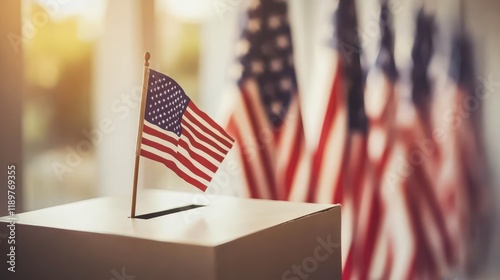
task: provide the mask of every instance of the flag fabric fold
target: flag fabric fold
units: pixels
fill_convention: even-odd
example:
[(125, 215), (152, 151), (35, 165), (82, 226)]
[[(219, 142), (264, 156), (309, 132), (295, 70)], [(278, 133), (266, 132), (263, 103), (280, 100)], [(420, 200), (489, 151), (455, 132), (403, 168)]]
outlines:
[(202, 191), (206, 190), (212, 178), (234, 143), (233, 138), (226, 133), (224, 129), (220, 126), (194, 104), (179, 85), (171, 78), (149, 68), (149, 78), (147, 82), (147, 91), (145, 104), (143, 132), (141, 138), (140, 155), (163, 164), (173, 171), (184, 180)]

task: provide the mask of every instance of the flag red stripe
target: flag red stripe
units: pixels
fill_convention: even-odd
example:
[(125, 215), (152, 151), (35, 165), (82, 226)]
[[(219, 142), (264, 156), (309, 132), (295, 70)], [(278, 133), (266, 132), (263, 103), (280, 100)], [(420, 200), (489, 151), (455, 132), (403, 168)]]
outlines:
[(366, 242), (362, 254), (363, 259), (360, 274), (362, 279), (367, 279), (362, 277), (367, 277), (372, 265), (376, 242), (380, 234), (381, 228), (381, 218), (384, 214), (384, 206), (382, 203), (380, 193), (382, 186), (382, 180), (385, 168), (388, 162), (393, 146), (393, 138), (388, 138), (389, 141), (385, 148), (382, 156), (379, 162), (375, 164), (375, 173), (372, 195), (370, 211), (368, 221), (369, 221), (366, 234), (363, 239)]
[(393, 249), (394, 251), (391, 241), (389, 241), (387, 257), (386, 256), (386, 261), (384, 266), (382, 275), (381, 279), (391, 279), (391, 269), (393, 268), (394, 256)]
[[(214, 148), (220, 152), (224, 154), (226, 154), (228, 151), (220, 146), (218, 143), (216, 143), (204, 135), (197, 129), (195, 128), (190, 124), (183, 118), (181, 122), (181, 123), (183, 127), (187, 127), (195, 137), (201, 141), (205, 142), (208, 145)], [(183, 129), (183, 134), (185, 130), (186, 131), (187, 130)]]
[(143, 131), (145, 133), (159, 138), (171, 143), (175, 145), (179, 145), (183, 147), (193, 159), (197, 161), (211, 171), (215, 173), (216, 172), (218, 168), (204, 157), (198, 154), (189, 147), (188, 143), (180, 139), (178, 140), (151, 128), (145, 125)]
[(173, 171), (180, 177), (187, 182), (192, 185), (203, 191), (207, 190), (207, 186), (206, 186), (197, 180), (191, 177), (178, 168), (177, 167), (175, 163), (171, 161), (157, 155), (141, 149), (141, 156), (143, 156), (155, 161), (162, 163)]
[(332, 198), (332, 203), (343, 203), (344, 190), (345, 174), (345, 168), (346, 164), (348, 161), (348, 157), (346, 156), (347, 150), (348, 149), (345, 149), (341, 156), (342, 156), (341, 171), (340, 169), (339, 176), (336, 181), (334, 185), (333, 183), (332, 185), (335, 189)]
[(186, 136), (190, 142), (192, 146), (196, 147), (197, 149), (201, 150), (219, 162), (222, 162), (224, 158), (220, 155), (209, 149), (202, 143), (199, 143), (188, 130), (183, 130), (182, 133), (182, 135)]
[(259, 105), (253, 103), (248, 95), (251, 94), (242, 87), (241, 89), (244, 103), (247, 109), (249, 118), (251, 123), (252, 133), (255, 137), (259, 145), (258, 149), (260, 154), (261, 167), (262, 165), (264, 171), (271, 195), (271, 199), (277, 199), (277, 192), (275, 187), (275, 183), (273, 179), (273, 169), (271, 166), (271, 160), (268, 153), (266, 144), (260, 142), (259, 135), (260, 137), (257, 118), (253, 113), (259, 111), (254, 107)]
[[(299, 121), (298, 128), (296, 131), (296, 135), (294, 135), (294, 143), (290, 151), (291, 155), (292, 155), (289, 160), (286, 170), (285, 174), (284, 183), (285, 198), (289, 196), (291, 189), (296, 173), (300, 157), (299, 157), (302, 151), (304, 140), (302, 122), (300, 118)], [(284, 151), (287, 152), (289, 151)]]
[(189, 154), (191, 158), (192, 158), (204, 166), (211, 171), (215, 173), (217, 170), (219, 168), (202, 156), (198, 154), (190, 148), (188, 143), (181, 139), (179, 142), (179, 146), (182, 146)]
[(454, 258), (456, 257), (453, 253), (452, 241), (446, 228), (446, 221), (443, 213), (440, 209), (439, 205), (435, 196), (432, 192), (428, 185), (428, 187), (421, 188), (425, 196), (429, 198), (429, 206), (438, 227), (438, 230), (442, 239), (441, 244), (445, 245), (444, 246), (444, 251), (447, 263), (450, 265), (454, 264), (457, 260)]
[[(361, 193), (365, 191), (369, 191), (368, 189), (364, 189), (365, 178), (366, 174), (367, 154), (366, 136), (363, 134), (355, 133), (351, 132), (348, 147), (349, 154), (345, 158), (350, 160), (346, 163), (348, 175), (350, 180), (345, 183), (346, 186), (349, 186), (345, 191), (342, 201), (348, 196), (352, 202), (353, 214), (353, 238), (350, 247), (349, 254), (352, 259), (350, 265), (354, 266), (354, 262), (356, 264), (356, 268), (363, 269), (363, 265), (362, 244), (364, 244), (364, 240), (359, 238), (357, 231), (359, 218), (361, 213)], [(365, 279), (367, 278), (361, 277), (359, 279)]]
[[(198, 143), (191, 137), (187, 131), (183, 131), (183, 133), (182, 134), (186, 136), (190, 141), (192, 146), (201, 150), (219, 162), (222, 162), (223, 159), (224, 158), (210, 150), (203, 145)], [(167, 135), (149, 127), (145, 125), (143, 129), (143, 132), (157, 137), (169, 142), (173, 143), (176, 145), (181, 141)]]
[[(383, 184), (382, 180), (385, 174), (385, 170), (387, 165), (395, 143), (395, 137), (394, 132), (395, 126), (394, 119), (391, 114), (395, 114), (393, 85), (386, 79), (385, 81), (390, 88), (385, 106), (381, 115), (377, 117), (373, 116), (370, 120), (370, 131), (379, 129), (383, 130), (386, 137), (386, 141), (382, 154), (379, 158), (373, 159), (372, 165), (374, 169), (372, 175), (372, 186), (370, 190), (362, 190), (365, 191), (370, 191), (370, 196), (369, 207), (364, 209), (368, 212), (368, 223), (366, 230), (360, 238), (362, 242), (359, 247), (357, 254), (361, 257), (359, 267), (360, 271), (359, 275), (361, 279), (367, 279), (373, 264), (375, 256), (375, 249), (381, 235), (382, 227), (381, 220), (385, 213), (385, 205), (380, 194)], [(387, 244), (388, 255), (386, 256), (385, 265), (382, 269), (383, 279), (388, 279), (392, 264), (392, 256), (391, 245)], [(366, 222), (364, 221), (359, 221), (358, 224)], [(365, 213), (360, 213), (360, 215), (365, 215)]]
[[(250, 169), (250, 164), (244, 154), (242, 147), (239, 147), (240, 156), (243, 161), (243, 167), (249, 190), (251, 199), (252, 198), (262, 198), (258, 196), (258, 192), (254, 178), (254, 177)], [(236, 123), (234, 115), (230, 118), (230, 120), (228, 126), (228, 131), (229, 131), (234, 134), (234, 136), (238, 143), (244, 143), (239, 130)]]
[(420, 179), (420, 182), (416, 181), (413, 187), (418, 189), (421, 193), (420, 193), (423, 198), (427, 203), (428, 207), (431, 211), (433, 218), (441, 239), (440, 243), (444, 245), (444, 251), (447, 263), (451, 265), (454, 261), (452, 252), (453, 252), (451, 240), (447, 231), (445, 227), (445, 220), (443, 214), (440, 210), (439, 205), (436, 198), (434, 193), (431, 188), (431, 184), (427, 176), (422, 168), (416, 168), (415, 173), (415, 178)]
[(319, 173), (322, 168), (327, 168), (324, 166), (322, 166), (323, 157), (325, 148), (328, 144), (327, 139), (330, 133), (337, 112), (340, 105), (337, 99), (340, 92), (340, 86), (341, 67), (337, 67), (337, 72), (335, 76), (330, 94), (330, 97), (327, 105), (327, 109), (322, 128), (319, 141), (318, 146), (313, 156), (311, 174), (307, 197), (307, 202), (314, 202), (316, 196)]
[[(206, 122), (209, 124), (221, 134), (228, 138), (230, 141), (234, 142), (234, 139), (218, 124), (213, 120), (204, 112), (199, 109), (198, 108), (193, 102), (189, 102), (188, 106), (193, 112), (199, 116)], [(232, 145), (228, 146), (231, 147)]]
[(366, 232), (367, 234), (364, 239), (365, 241), (365, 245), (363, 251), (361, 255), (362, 259), (361, 263), (362, 263), (361, 267), (360, 276), (361, 279), (367, 279), (368, 275), (373, 259), (374, 252), (377, 238), (380, 234), (380, 217), (382, 216), (382, 212), (379, 194), (377, 191), (374, 191), (373, 196), (372, 202), (372, 206), (370, 210), (370, 216), (368, 220), (368, 224)]
[(169, 136), (166, 134), (156, 130), (146, 125), (144, 125), (143, 128), (143, 133), (149, 134), (164, 140), (173, 144), (176, 145), (178, 144), (178, 140), (174, 138)]
[[(184, 112), (184, 116), (186, 117), (193, 123), (201, 129), (206, 133), (210, 135), (214, 138), (221, 144), (225, 146), (229, 149), (232, 147), (232, 143), (229, 142), (225, 139), (219, 135), (218, 135), (204, 125), (194, 116), (187, 110)], [(192, 107), (187, 106), (190, 108)]]
[(343, 269), (342, 274), (342, 278), (345, 279), (351, 279), (352, 275), (353, 267), (353, 248), (352, 245), (349, 249), (346, 259)]
[(142, 138), (142, 142), (143, 144), (151, 147), (171, 155), (174, 158), (181, 164), (185, 166), (187, 168), (194, 174), (208, 181), (211, 181), (211, 177), (199, 169), (188, 159), (183, 155), (165, 146), (155, 142), (148, 139)]
[[(363, 188), (363, 185), (366, 174), (366, 164), (368, 159), (367, 154), (366, 135), (357, 135), (362, 138), (360, 143), (356, 142), (355, 145), (358, 145), (358, 147), (352, 147), (352, 142), (350, 145), (351, 152), (348, 158), (351, 160), (348, 160), (352, 162), (349, 173), (353, 182), (349, 184), (350, 188), (349, 192), (352, 198), (353, 204), (353, 208), (355, 212), (355, 216), (358, 216), (360, 214), (360, 210), (361, 196), (363, 191), (370, 191)], [(352, 151), (357, 151), (358, 153), (357, 158), (353, 160)], [(351, 132), (351, 137), (353, 135)]]
[[(436, 265), (436, 261), (429, 249), (430, 245), (425, 237), (424, 231), (426, 227), (419, 218), (420, 216), (419, 210), (422, 205), (417, 201), (420, 201), (419, 195), (414, 190), (415, 185), (410, 181), (403, 187), (406, 189), (405, 194), (407, 205), (411, 218), (412, 231), (415, 235), (416, 243), (416, 251), (413, 257), (413, 264), (420, 275), (425, 275), (429, 273), (433, 274), (437, 271)], [(409, 275), (413, 279), (416, 275)]]

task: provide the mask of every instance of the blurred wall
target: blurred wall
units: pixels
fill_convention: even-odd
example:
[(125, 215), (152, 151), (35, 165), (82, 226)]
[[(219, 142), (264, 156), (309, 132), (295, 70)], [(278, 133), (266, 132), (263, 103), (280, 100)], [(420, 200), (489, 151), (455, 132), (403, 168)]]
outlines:
[[(97, 142), (96, 146), (99, 169), (99, 195), (130, 194), (132, 189), (134, 162), (139, 117), (139, 107), (141, 95), (144, 59), (143, 53), (147, 50), (154, 54), (154, 0), (145, 1), (133, 0), (126, 1), (114, 0), (109, 0), (104, 23), (104, 30), (100, 41), (97, 46), (97, 53), (95, 59), (94, 94), (93, 98), (94, 114), (94, 127), (93, 134)], [(142, 188), (145, 170), (143, 166), (146, 160), (142, 160), (139, 183), (139, 188)], [(126, 153), (122, 151), (131, 151)]]
[(497, 263), (500, 258), (500, 207), (496, 206), (500, 199), (500, 174), (499, 170), (500, 162), (500, 145), (498, 145), (500, 138), (500, 55), (500, 1), (492, 0), (467, 0), (467, 25), (474, 37), (476, 56), (478, 63), (479, 75), (487, 80), (492, 79), (491, 88), (492, 92), (485, 101), (483, 119), (484, 117), (484, 128), (486, 149), (489, 163), (489, 168), (492, 175), (492, 185), (495, 192), (494, 206), (496, 207), (496, 214), (494, 218), (495, 226), (496, 230), (493, 235), (494, 239), (491, 245), (491, 255), (488, 270), (491, 271), (488, 275), (493, 275), (494, 270), (500, 274), (500, 268)]
[(23, 76), (22, 69), (23, 61), (21, 41), (21, 1), (4, 1), (0, 10), (0, 34), (1, 38), (0, 43), (0, 199), (0, 216), (7, 215), (7, 166), (13, 164), (16, 166), (16, 212), (22, 212), (22, 203), (21, 199), (22, 191), (21, 173), (22, 161), (22, 111)]

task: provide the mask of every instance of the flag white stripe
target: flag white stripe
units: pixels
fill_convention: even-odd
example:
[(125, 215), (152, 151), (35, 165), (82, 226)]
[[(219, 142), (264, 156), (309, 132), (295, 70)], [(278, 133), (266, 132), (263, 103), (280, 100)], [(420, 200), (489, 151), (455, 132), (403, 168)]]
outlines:
[(342, 106), (337, 108), (335, 115), (333, 124), (329, 131), (322, 161), (318, 176), (319, 176), (315, 202), (322, 203), (331, 203), (333, 195), (334, 194), (337, 180), (340, 175), (342, 163), (343, 153), (346, 146), (345, 138), (347, 131), (347, 117), (345, 108)]
[(144, 145), (140, 148), (142, 149), (149, 152), (171, 161), (182, 171), (189, 176), (203, 184), (207, 186), (210, 182), (206, 180), (205, 179), (200, 177), (194, 173), (190, 169), (186, 167), (180, 162), (175, 158), (169, 154), (147, 145)]
[(382, 279), (384, 275), (383, 276), (385, 266), (388, 261), (389, 255), (389, 245), (387, 233), (382, 231), (385, 231), (384, 222), (382, 222), (382, 226), (379, 233), (376, 238), (374, 253), (372, 257), (372, 264), (369, 268), (369, 279)]
[[(175, 153), (179, 153), (181, 154), (196, 167), (201, 171), (211, 177), (215, 174), (201, 163), (191, 157), (188, 152), (183, 147), (179, 145), (177, 146), (170, 142), (169, 142), (150, 134), (144, 133), (143, 138), (154, 142), (170, 150)], [(150, 146), (143, 143), (142, 146)]]
[[(401, 167), (400, 159), (405, 157), (406, 153), (405, 149), (399, 141), (393, 144), (393, 148), (392, 155), (387, 165), (383, 179), (381, 190), (383, 198), (383, 202), (386, 208), (385, 211), (388, 221), (388, 225), (391, 231), (390, 233), (391, 239), (396, 249), (393, 253), (393, 264), (391, 270), (391, 279), (405, 279), (408, 273), (411, 269), (413, 259), (417, 250), (415, 233), (412, 231), (411, 216), (403, 192), (405, 191), (404, 182), (405, 178), (400, 177), (398, 171)], [(391, 176), (397, 176), (397, 179), (390, 179)]]
[[(261, 104), (258, 86), (254, 81), (247, 81), (244, 86), (248, 94), (247, 95), (250, 102), (244, 106), (246, 111), (246, 115), (248, 118), (249, 124), (251, 124), (250, 120), (251, 115), (256, 122), (257, 131), (255, 137), (259, 137), (259, 144), (264, 146), (263, 149), (266, 154), (266, 156), (270, 161), (270, 167), (275, 169), (275, 158), (271, 152), (274, 150), (273, 130), (265, 112)], [(269, 139), (263, 139), (266, 138), (262, 135), (266, 135), (272, 137)], [(274, 174), (275, 170), (271, 169), (271, 173)]]
[(290, 192), (288, 200), (293, 201), (297, 201), (304, 202), (307, 200), (308, 188), (308, 184), (310, 179), (311, 173), (310, 166), (311, 162), (310, 159), (310, 155), (307, 150), (305, 143), (301, 146), (301, 153), (299, 163), (296, 171), (294, 175), (294, 180)]
[(207, 133), (200, 127), (194, 123), (191, 119), (191, 117), (195, 118), (197, 120), (201, 119), (193, 116), (185, 115), (183, 119), (187, 123), (195, 130), (199, 133), (206, 137), (214, 142), (217, 146), (218, 147), (222, 149), (227, 153), (230, 149), (224, 145), (218, 140), (211, 135)]
[[(420, 208), (420, 213), (422, 221), (425, 226), (426, 230), (424, 232), (426, 241), (430, 245), (430, 249), (434, 258), (438, 271), (442, 272), (446, 270), (447, 264), (446, 264), (444, 244), (441, 242), (442, 238), (437, 225), (432, 213), (429, 208), (424, 206)], [(425, 205), (425, 203), (420, 202), (419, 205)]]
[(221, 162), (222, 161), (219, 161), (215, 158), (203, 151), (204, 150), (199, 149), (192, 145), (191, 140), (186, 136), (181, 134), (181, 135), (180, 139), (187, 144), (192, 151), (208, 160), (208, 161), (216, 166), (219, 166)]
[(204, 126), (206, 128), (211, 131), (215, 134), (219, 136), (225, 140), (229, 143), (233, 143), (234, 141), (230, 139), (225, 135), (213, 127), (205, 121), (202, 117), (198, 115), (188, 106), (187, 108), (187, 112), (188, 112), (193, 116), (199, 116), (199, 117), (195, 119), (200, 122), (200, 124)]
[[(283, 130), (280, 136), (280, 141), (278, 145), (278, 156), (277, 160), (278, 164), (278, 169), (281, 168), (287, 164), (292, 154), (288, 151), (293, 151), (293, 144), (296, 140), (294, 136), (295, 136), (298, 129), (299, 124), (298, 119), (294, 117), (295, 118), (290, 117), (284, 124)], [(299, 106), (297, 98), (293, 98), (291, 102), (289, 107), (287, 116), (295, 115), (299, 114)]]
[[(239, 111), (235, 115), (235, 120), (239, 130), (240, 136), (245, 142), (237, 144), (239, 145), (244, 145), (243, 147), (239, 146), (244, 150), (253, 149), (251, 154), (255, 156), (251, 160), (261, 163), (264, 159), (261, 158), (261, 154), (258, 147), (260, 147), (256, 141), (255, 135), (253, 135), (251, 122), (248, 113), (247, 106), (244, 105), (244, 102), (240, 96), (238, 104)], [(251, 175), (255, 181), (261, 198), (265, 198), (267, 199), (271, 198), (270, 188), (273, 187), (268, 185), (266, 178), (264, 167), (262, 164), (256, 164), (253, 162), (248, 165)], [(244, 160), (244, 164), (247, 164)]]
[(194, 131), (183, 125), (182, 128), (183, 129), (190, 133), (190, 135), (194, 138), (193, 140), (201, 145), (202, 145), (208, 149), (224, 158), (225, 156), (226, 155), (222, 152), (218, 150), (211, 145), (209, 145), (204, 141), (198, 138), (198, 137)]
[[(287, 169), (294, 154), (301, 151), (295, 151), (295, 147), (294, 145), (297, 140), (295, 136), (299, 127), (299, 122), (297, 118), (291, 118), (285, 119), (286, 123), (283, 124), (283, 129), (277, 149), (277, 175), (281, 180), (284, 183), (285, 178), (286, 174), (285, 173)], [(297, 115), (299, 110), (299, 106), (297, 98), (293, 98), (289, 108), (287, 118), (291, 114)], [(286, 199), (285, 189), (283, 184), (279, 184), (278, 190), (278, 199)]]
[[(345, 197), (342, 202), (341, 215), (341, 248), (344, 248), (341, 251), (342, 267), (344, 268), (347, 260), (347, 256), (351, 250), (351, 245), (354, 237), (353, 226), (354, 217), (352, 201), (349, 197)], [(330, 200), (331, 203), (331, 197)]]
[[(220, 163), (219, 161), (208, 154), (202, 150), (197, 148), (193, 146), (190, 140), (184, 135), (182, 133), (179, 141), (183, 141), (188, 145), (190, 150), (195, 153), (203, 157), (209, 161), (211, 163), (218, 167)], [(151, 124), (145, 120), (143, 124), (147, 126), (150, 128), (155, 130), (159, 133), (164, 134), (173, 138), (177, 138), (177, 136), (175, 133), (163, 130), (160, 129), (160, 128), (153, 124)]]

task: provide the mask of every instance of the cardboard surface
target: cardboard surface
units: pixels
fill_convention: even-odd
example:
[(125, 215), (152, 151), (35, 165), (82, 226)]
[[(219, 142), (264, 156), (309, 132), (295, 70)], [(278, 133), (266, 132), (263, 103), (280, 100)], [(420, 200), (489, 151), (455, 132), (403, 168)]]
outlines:
[[(129, 219), (130, 197), (105, 197), (19, 214), (16, 226), (16, 272), (7, 274), (5, 259), (7, 247), (0, 243), (2, 264), (1, 279), (130, 279), (157, 279), (301, 279), (300, 274), (307, 274), (310, 279), (340, 279), (340, 206), (245, 199), (211, 196), (207, 206), (146, 220)], [(143, 190), (138, 197), (138, 215), (208, 201), (199, 195), (158, 190)], [(2, 224), (0, 234), (7, 228)], [(299, 271), (294, 270), (294, 265), (301, 267)]]

